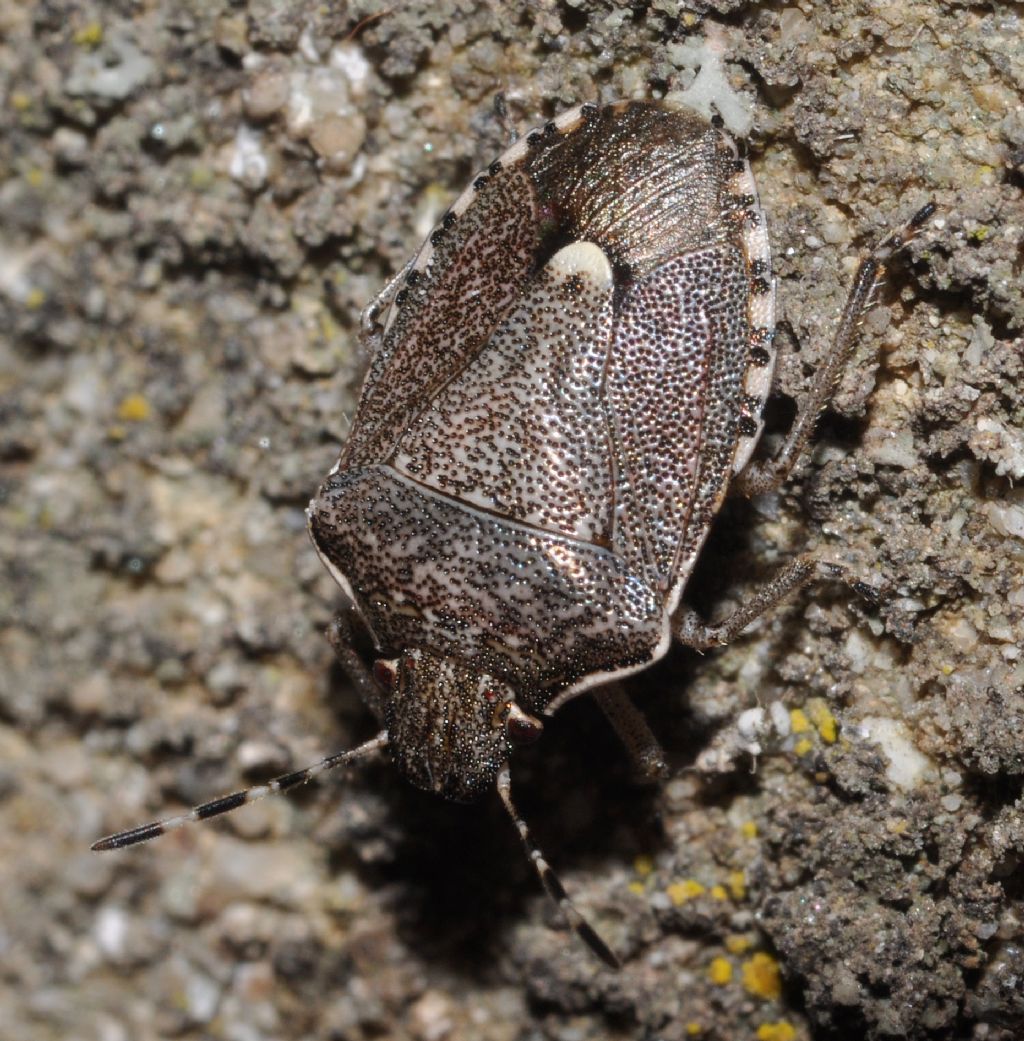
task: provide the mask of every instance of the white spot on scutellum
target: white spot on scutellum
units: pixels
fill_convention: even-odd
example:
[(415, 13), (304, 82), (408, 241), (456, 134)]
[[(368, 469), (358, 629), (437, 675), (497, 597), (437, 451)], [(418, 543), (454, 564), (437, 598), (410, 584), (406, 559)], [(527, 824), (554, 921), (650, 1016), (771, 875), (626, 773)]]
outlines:
[[(457, 218), (463, 216), (476, 199), (478, 190), (474, 185), (478, 178), (487, 176), (487, 170), (479, 170), (468, 185), (447, 210)], [(504, 152), (498, 157), (497, 162), (503, 168), (511, 167), (520, 162), (526, 155), (529, 147), (528, 138), (531, 131), (522, 135)], [(557, 132), (561, 134), (567, 134), (578, 128), (583, 121), (582, 104), (558, 116), (553, 122)], [(423, 272), (428, 269), (433, 258), (435, 250), (431, 240), (427, 237), (410, 268), (411, 271)], [(393, 306), (389, 310), (384, 322), (385, 333), (390, 329), (396, 315), (396, 310)]]
[(574, 275), (584, 276), (594, 283), (595, 287), (602, 290), (611, 287), (613, 280), (612, 267), (604, 251), (593, 242), (579, 241), (566, 246), (553, 256), (549, 264), (550, 271), (555, 277), (568, 278)]

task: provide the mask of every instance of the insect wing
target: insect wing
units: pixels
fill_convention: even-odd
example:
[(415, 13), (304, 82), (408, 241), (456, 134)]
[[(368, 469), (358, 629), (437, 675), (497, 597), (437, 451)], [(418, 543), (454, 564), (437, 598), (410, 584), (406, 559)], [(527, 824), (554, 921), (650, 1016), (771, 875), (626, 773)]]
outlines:
[(490, 181), (446, 230), (443, 223), (424, 245), (388, 313), (382, 347), (373, 359), (363, 387), (357, 416), (341, 457), (343, 468), (383, 461), (391, 455), (398, 437), (427, 402), (468, 363), (512, 307), (534, 269), (540, 233), (531, 185), (522, 172), (511, 168)]

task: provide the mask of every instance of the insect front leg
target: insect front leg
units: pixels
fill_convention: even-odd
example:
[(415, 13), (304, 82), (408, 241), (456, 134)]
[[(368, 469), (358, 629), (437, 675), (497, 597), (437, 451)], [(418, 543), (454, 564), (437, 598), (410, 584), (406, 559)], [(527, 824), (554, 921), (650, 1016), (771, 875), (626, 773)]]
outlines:
[(759, 617), (776, 606), (793, 592), (814, 581), (841, 581), (866, 599), (874, 602), (878, 599), (876, 591), (861, 581), (851, 577), (843, 566), (818, 560), (810, 556), (802, 556), (781, 567), (772, 578), (746, 598), (742, 606), (718, 623), (708, 624), (690, 607), (680, 606), (673, 620), (673, 635), (684, 645), (702, 651), (731, 642)]
[(356, 614), (354, 607), (350, 607), (334, 617), (326, 631), (326, 636), (339, 662), (364, 702), (374, 714), (379, 723), (383, 723), (383, 715), (384, 709), (382, 692), (372, 673), (356, 650), (354, 621)]
[(359, 325), (360, 331), (360, 345), (366, 357), (370, 358), (377, 352), (381, 344), (383, 328), (380, 319), (396, 295), (416, 260), (415, 255), (403, 267), (384, 287), (380, 292), (361, 312)]
[(493, 104), (495, 116), (505, 134), (509, 147), (518, 140), (519, 134), (509, 114), (506, 96), (502, 93), (497, 93), (494, 98)]
[(639, 781), (652, 783), (667, 778), (669, 771), (663, 750), (643, 715), (636, 707), (625, 690), (617, 683), (611, 683), (595, 690), (593, 696), (625, 747), (635, 776)]
[(856, 346), (859, 327), (885, 274), (885, 262), (897, 251), (909, 243), (936, 209), (935, 203), (928, 203), (901, 227), (884, 238), (859, 264), (833, 343), (831, 352), (816, 374), (782, 447), (773, 459), (749, 463), (732, 482), (731, 491), (746, 496), (752, 496), (775, 490), (788, 478), (802, 457), (820, 414), (834, 395), (839, 382)]

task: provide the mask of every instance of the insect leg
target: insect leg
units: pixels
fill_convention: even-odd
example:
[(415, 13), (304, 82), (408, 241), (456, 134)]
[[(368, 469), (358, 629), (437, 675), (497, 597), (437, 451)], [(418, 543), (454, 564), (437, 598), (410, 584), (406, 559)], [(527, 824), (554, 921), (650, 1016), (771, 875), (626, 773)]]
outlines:
[(373, 713), (379, 722), (383, 722), (383, 697), (380, 687), (374, 679), (372, 673), (355, 649), (353, 621), (355, 609), (350, 607), (343, 612), (335, 616), (326, 631), (326, 637), (346, 674), (356, 688), (362, 700)]
[(506, 96), (500, 92), (495, 95), (493, 104), (495, 116), (504, 132), (509, 146), (513, 144), (518, 140), (519, 134), (512, 120), (509, 115)]
[(498, 772), (497, 788), (506, 809), (514, 823), (529, 857), (537, 872), (544, 889), (557, 906), (569, 924), (588, 948), (610, 968), (618, 970), (622, 966), (616, 956), (574, 905), (557, 877), (539, 849), (534, 845), (525, 822), (518, 814), (512, 801), (509, 768), (507, 764)]
[(323, 773), (338, 766), (344, 766), (372, 756), (388, 744), (387, 731), (382, 731), (373, 738), (354, 749), (333, 754), (306, 768), (279, 776), (265, 783), (226, 795), (196, 806), (185, 814), (135, 827), (98, 840), (90, 846), (93, 851), (104, 851), (117, 849), (148, 841), (191, 822), (203, 820), (226, 813), (274, 793), (286, 791), (306, 783)]
[(669, 771), (662, 748), (643, 715), (636, 707), (625, 690), (618, 683), (612, 683), (596, 689), (593, 693), (594, 698), (624, 745), (637, 778), (647, 783), (665, 779)]
[(820, 561), (807, 555), (787, 563), (767, 582), (761, 586), (733, 613), (717, 624), (707, 624), (690, 608), (681, 605), (673, 621), (673, 635), (683, 644), (700, 651), (731, 642), (755, 620), (793, 592), (814, 580), (844, 581), (860, 595), (873, 601), (877, 599), (877, 593), (863, 582), (850, 578), (845, 568), (840, 565)]
[(381, 330), (380, 319), (383, 312), (391, 302), (416, 260), (415, 254), (360, 313), (360, 331), (361, 345), (367, 357), (372, 357), (380, 347)]
[(781, 449), (773, 459), (749, 463), (733, 482), (730, 490), (745, 496), (758, 495), (778, 488), (790, 475), (803, 454), (820, 414), (833, 396), (856, 345), (859, 328), (885, 275), (885, 263), (894, 253), (909, 243), (936, 209), (935, 203), (928, 203), (903, 225), (885, 237), (859, 264), (833, 343), (831, 353), (817, 372)]

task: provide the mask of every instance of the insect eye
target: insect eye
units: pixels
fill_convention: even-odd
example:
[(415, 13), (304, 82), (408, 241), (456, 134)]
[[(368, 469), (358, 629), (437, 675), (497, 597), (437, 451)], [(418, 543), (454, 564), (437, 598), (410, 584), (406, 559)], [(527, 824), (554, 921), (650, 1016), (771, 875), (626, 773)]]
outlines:
[(393, 691), (397, 685), (398, 675), (398, 664), (396, 660), (391, 660), (381, 659), (374, 662), (372, 671), (375, 680), (385, 691)]
[(541, 735), (543, 731), (543, 724), (536, 718), (523, 712), (516, 704), (512, 703), (510, 707), (506, 723), (506, 731), (509, 741), (517, 745), (524, 745), (536, 741)]

